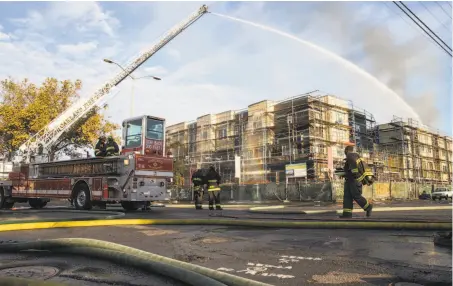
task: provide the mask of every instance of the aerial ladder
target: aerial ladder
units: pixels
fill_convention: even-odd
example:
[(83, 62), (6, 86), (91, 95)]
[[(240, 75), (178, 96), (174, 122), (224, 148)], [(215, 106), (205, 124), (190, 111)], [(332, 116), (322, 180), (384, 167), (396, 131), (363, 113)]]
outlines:
[(202, 5), (199, 9), (171, 29), (154, 45), (149, 49), (141, 54), (130, 62), (112, 79), (104, 84), (100, 89), (87, 99), (70, 107), (49, 124), (20, 146), (12, 161), (16, 163), (30, 163), (30, 160), (33, 155), (42, 155), (51, 148), (52, 145), (59, 139), (61, 135), (77, 125), (83, 123), (93, 111), (97, 110), (120, 83), (144, 63), (173, 39), (208, 12), (206, 5)]

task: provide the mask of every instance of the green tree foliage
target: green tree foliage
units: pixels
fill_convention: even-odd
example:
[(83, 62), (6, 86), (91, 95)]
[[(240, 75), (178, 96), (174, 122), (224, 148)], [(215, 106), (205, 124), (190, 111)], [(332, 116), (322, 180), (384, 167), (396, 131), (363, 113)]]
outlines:
[[(9, 158), (21, 145), (38, 132), (69, 107), (79, 98), (79, 92), (82, 87), (82, 83), (79, 79), (73, 82), (69, 80), (59, 81), (54, 78), (47, 78), (39, 87), (26, 79), (20, 82), (9, 79), (4, 80), (0, 82), (0, 153), (7, 154)], [(107, 120), (96, 110), (94, 110), (64, 134), (54, 144), (49, 151), (50, 160), (55, 159), (55, 155), (60, 154), (72, 155), (77, 148), (82, 148), (93, 147), (97, 140), (100, 134), (111, 134), (119, 128), (119, 126)]]

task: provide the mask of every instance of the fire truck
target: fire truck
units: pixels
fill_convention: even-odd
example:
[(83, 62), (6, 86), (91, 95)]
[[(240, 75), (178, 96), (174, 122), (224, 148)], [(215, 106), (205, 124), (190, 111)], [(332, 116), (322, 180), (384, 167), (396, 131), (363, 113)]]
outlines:
[(7, 177), (0, 180), (0, 208), (12, 208), (16, 202), (28, 202), (32, 208), (42, 208), (52, 199), (68, 199), (73, 201), (76, 209), (88, 210), (97, 205), (105, 208), (105, 204), (120, 202), (125, 210), (135, 210), (152, 202), (168, 200), (173, 176), (173, 159), (166, 156), (165, 149), (165, 119), (151, 116), (143, 116), (124, 120), (122, 124), (122, 146), (120, 155), (106, 158), (89, 158), (52, 162), (48, 162), (50, 148), (62, 134), (87, 120), (90, 114), (104, 104), (111, 94), (120, 83), (158, 51), (207, 12), (207, 6), (203, 5), (186, 19), (171, 29), (154, 45), (148, 50), (136, 57), (111, 80), (106, 83), (93, 95), (84, 101), (76, 104), (64, 112), (21, 146), (12, 161), (0, 164), (3, 172), (7, 171)]

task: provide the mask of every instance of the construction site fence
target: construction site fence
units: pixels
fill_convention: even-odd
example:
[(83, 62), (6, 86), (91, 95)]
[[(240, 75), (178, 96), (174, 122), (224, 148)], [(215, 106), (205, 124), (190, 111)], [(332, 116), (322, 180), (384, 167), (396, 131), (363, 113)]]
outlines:
[[(220, 198), (222, 202), (231, 201), (249, 201), (253, 202), (270, 201), (282, 201), (286, 200), (295, 201), (332, 201), (332, 186), (331, 182), (318, 182), (320, 183), (300, 184), (287, 184), (289, 185), (272, 183), (264, 184), (255, 184), (241, 185), (235, 184), (225, 185), (221, 185)], [(187, 189), (181, 188), (174, 188), (172, 191), (172, 199), (180, 201), (193, 201), (193, 191), (191, 188)], [(208, 199), (207, 190), (204, 193), (204, 200)]]
[[(376, 182), (371, 186), (363, 186), (363, 190), (362, 193), (364, 197), (369, 198), (373, 200), (385, 200), (392, 199), (409, 200), (418, 199), (420, 194), (425, 193), (429, 194), (437, 188), (442, 187), (446, 188), (451, 190), (451, 185), (443, 184), (411, 182), (407, 181), (392, 181), (388, 182)], [(343, 182), (337, 181), (333, 183), (333, 189), (335, 189), (335, 195), (338, 201), (342, 201), (343, 193)]]
[[(220, 198), (223, 203), (228, 202), (281, 202), (285, 201), (296, 202), (338, 202), (343, 200), (343, 189), (344, 181), (338, 180), (336, 181), (312, 182), (300, 182), (289, 184), (281, 183), (253, 184), (243, 185), (235, 184), (221, 185)], [(418, 199), (419, 195), (425, 192), (429, 194), (436, 188), (441, 187), (446, 187), (451, 189), (451, 186), (445, 185), (426, 183), (402, 182), (376, 182), (371, 186), (363, 186), (363, 194), (367, 199), (376, 200), (390, 200), (394, 199), (409, 200)], [(171, 192), (171, 199), (175, 201), (194, 201), (193, 188), (186, 188), (174, 187)], [(204, 191), (203, 201), (208, 201), (208, 192)]]

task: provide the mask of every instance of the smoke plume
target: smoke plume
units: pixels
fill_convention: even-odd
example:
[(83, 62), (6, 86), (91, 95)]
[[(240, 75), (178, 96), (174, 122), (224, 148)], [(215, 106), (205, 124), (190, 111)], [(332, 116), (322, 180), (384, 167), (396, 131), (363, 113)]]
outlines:
[[(424, 85), (424, 91), (408, 93), (409, 79), (414, 77), (426, 83), (431, 83), (440, 76), (440, 59), (427, 55), (425, 50), (432, 45), (422, 34), (422, 30), (418, 31), (417, 37), (409, 39), (403, 39), (394, 37), (386, 24), (389, 18), (383, 16), (381, 21), (373, 21), (366, 18), (364, 14), (378, 13), (383, 15), (387, 14), (394, 19), (404, 21), (396, 13), (397, 7), (385, 7), (383, 3), (368, 11), (364, 10), (366, 6), (359, 7), (359, 3), (337, 2), (318, 2), (314, 3), (306, 2), (310, 4), (312, 12), (304, 14), (300, 22), (292, 24), (292, 28), (299, 33), (313, 29), (325, 34), (331, 41), (335, 41), (343, 51), (343, 55), (360, 66), (365, 68), (408, 102), (420, 116), (424, 124), (433, 125), (438, 119), (438, 109), (435, 105), (436, 101), (434, 88), (431, 90)], [(306, 9), (307, 7), (298, 3), (284, 3), (285, 11), (280, 12), (293, 14), (302, 13), (301, 9)], [(357, 58), (358, 48), (362, 54), (361, 58)], [(386, 5), (394, 5), (390, 3)]]

